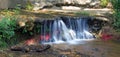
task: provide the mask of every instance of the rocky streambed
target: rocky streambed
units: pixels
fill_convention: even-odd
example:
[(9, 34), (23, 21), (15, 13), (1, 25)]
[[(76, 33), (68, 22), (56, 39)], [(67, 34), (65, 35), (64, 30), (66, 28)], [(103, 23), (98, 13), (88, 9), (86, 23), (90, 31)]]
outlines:
[(6, 50), (0, 50), (0, 57), (119, 57), (120, 55), (120, 42), (115, 42), (111, 41), (113, 42), (109, 41), (108, 42), (100, 41), (89, 41), (91, 42), (86, 42), (83, 44), (75, 44), (77, 45), (69, 44), (65, 44), (67, 43), (61, 44), (52, 44), (50, 49), (47, 50), (42, 52), (28, 52), (26, 53), (27, 52), (16, 51), (12, 51), (8, 49)]

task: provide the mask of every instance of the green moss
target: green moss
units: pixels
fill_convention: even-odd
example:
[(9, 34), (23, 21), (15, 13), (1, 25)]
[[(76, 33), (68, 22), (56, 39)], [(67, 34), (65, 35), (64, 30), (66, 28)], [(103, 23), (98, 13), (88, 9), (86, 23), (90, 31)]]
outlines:
[(89, 12), (83, 11), (81, 12), (75, 12), (74, 14), (77, 16), (90, 16)]

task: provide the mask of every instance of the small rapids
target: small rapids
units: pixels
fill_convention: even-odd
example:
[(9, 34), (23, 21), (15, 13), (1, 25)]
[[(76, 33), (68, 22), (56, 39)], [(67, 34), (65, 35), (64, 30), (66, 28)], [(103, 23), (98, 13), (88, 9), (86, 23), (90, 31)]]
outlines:
[(94, 40), (95, 36), (94, 38), (94, 34), (93, 36), (89, 31), (90, 31), (88, 24), (88, 20), (90, 19), (84, 18), (77, 18), (63, 17), (59, 17), (59, 18), (54, 19), (56, 20), (44, 20), (42, 23), (40, 31), (41, 30), (40, 36), (41, 35), (41, 37), (39, 38), (41, 38), (40, 42), (45, 43), (57, 43), (55, 44), (64, 43), (71, 43), (69, 44), (82, 43), (83, 41), (87, 41)]

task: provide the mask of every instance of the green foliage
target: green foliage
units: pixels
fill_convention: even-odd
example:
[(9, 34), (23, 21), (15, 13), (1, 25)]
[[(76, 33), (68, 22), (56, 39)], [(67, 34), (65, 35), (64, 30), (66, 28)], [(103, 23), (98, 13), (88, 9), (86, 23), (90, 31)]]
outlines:
[(36, 24), (34, 28), (34, 32), (39, 34), (41, 31), (41, 25), (40, 24)]
[(29, 0), (28, 0), (26, 6), (27, 11), (28, 10), (32, 10), (33, 8), (33, 6)]
[[(34, 26), (31, 24), (26, 23), (26, 24), (22, 31), (23, 34), (27, 34), (31, 35), (40, 34), (41, 32), (41, 24), (35, 24)], [(32, 21), (32, 23), (33, 23), (33, 22)]]
[(30, 36), (34, 35), (34, 32), (31, 30), (27, 30), (25, 27), (22, 31), (22, 34), (30, 35)]
[(120, 31), (120, 12), (115, 12), (114, 15), (114, 20), (113, 25), (115, 29), (116, 27), (117, 31)]
[(120, 0), (110, 0), (113, 6), (114, 12), (113, 17), (114, 15), (114, 19), (113, 24), (114, 28), (118, 31), (120, 31)]
[(120, 10), (120, 0), (110, 0), (113, 6), (114, 10), (119, 12)]
[(106, 7), (109, 2), (109, 0), (101, 0), (100, 6), (101, 5), (102, 7)]
[(33, 35), (33, 31), (34, 23), (32, 19), (29, 19), (26, 23), (25, 21), (25, 25), (22, 29), (22, 34), (24, 34)]
[(20, 14), (20, 13), (21, 7), (20, 9), (21, 5), (19, 3), (13, 10), (13, 11), (16, 15)]
[(11, 17), (5, 17), (1, 19), (0, 22), (0, 47), (6, 47), (10, 45), (11, 45), (13, 39), (12, 38), (15, 34), (14, 30), (15, 30), (17, 26), (16, 23), (16, 19)]

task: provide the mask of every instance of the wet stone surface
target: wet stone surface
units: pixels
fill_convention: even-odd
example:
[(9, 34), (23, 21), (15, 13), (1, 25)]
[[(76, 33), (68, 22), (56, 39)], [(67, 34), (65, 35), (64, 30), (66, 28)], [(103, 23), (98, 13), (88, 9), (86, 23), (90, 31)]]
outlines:
[(24, 53), (26, 52), (18, 51), (3, 50), (0, 51), (0, 57), (119, 57), (120, 55), (120, 45), (119, 45), (120, 43), (108, 42), (98, 41), (94, 41), (92, 42), (88, 42), (84, 44), (71, 45), (67, 44), (54, 44), (50, 45), (53, 46), (49, 49), (45, 51), (41, 52), (33, 52), (35, 51)]

